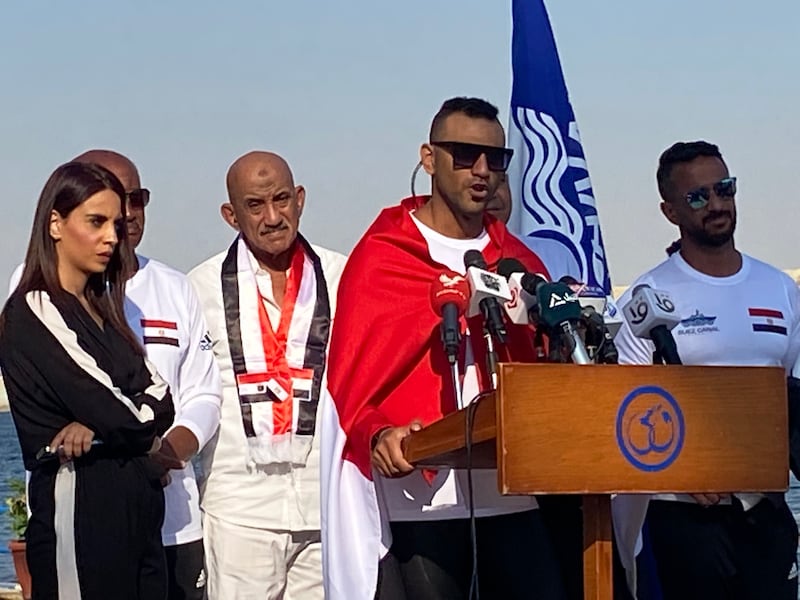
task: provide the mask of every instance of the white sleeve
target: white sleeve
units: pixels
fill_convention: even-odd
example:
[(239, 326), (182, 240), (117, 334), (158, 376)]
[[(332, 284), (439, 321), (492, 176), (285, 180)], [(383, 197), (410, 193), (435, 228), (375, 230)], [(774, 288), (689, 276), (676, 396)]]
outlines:
[(789, 345), (785, 362), (785, 367), (789, 375), (796, 378), (800, 378), (800, 287), (793, 285), (790, 289), (790, 301), (793, 307), (793, 317), (789, 332)]
[[(619, 364), (640, 365), (651, 365), (653, 362), (653, 354), (655, 347), (651, 341), (638, 338), (633, 334), (625, 318), (623, 313), (623, 322), (617, 334), (614, 339), (619, 355)], [(617, 304), (622, 312), (631, 298), (630, 289), (619, 300)]]
[(7, 297), (10, 297), (11, 295), (16, 289), (21, 279), (22, 274), (24, 269), (24, 262), (16, 267), (11, 276), (9, 282), (8, 293)]
[(188, 313), (190, 340), (185, 356), (179, 368), (177, 396), (174, 401), (180, 404), (180, 415), (172, 426), (182, 426), (191, 431), (198, 441), (200, 451), (217, 430), (220, 419), (220, 409), (222, 393), (220, 375), (213, 353), (207, 325), (194, 289), (188, 280), (184, 281), (183, 292)]

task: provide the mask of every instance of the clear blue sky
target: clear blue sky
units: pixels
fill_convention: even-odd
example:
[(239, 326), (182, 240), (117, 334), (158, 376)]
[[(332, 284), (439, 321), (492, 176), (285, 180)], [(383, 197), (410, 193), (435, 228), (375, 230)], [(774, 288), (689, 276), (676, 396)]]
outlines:
[[(0, 184), (3, 212), (0, 222), (0, 279), (4, 280), (23, 256), (35, 202), (47, 176), (59, 164), (90, 147), (113, 148), (133, 158), (153, 194), (142, 251), (184, 270), (226, 247), (234, 234), (219, 218), (226, 169), (237, 156), (256, 147), (284, 154), (309, 195), (301, 229), (314, 242), (347, 252), (382, 208), (407, 195), (409, 177), (432, 116), (443, 99), (455, 95), (480, 95), (499, 105), (505, 123), (510, 87), (510, 6), (503, 0), (473, 0), (381, 2), (362, 0), (331, 2), (290, 1), (187, 2), (82, 0), (78, 2), (7, 2), (0, 17)], [(797, 229), (800, 195), (796, 164), (800, 155), (800, 30), (800, 1), (695, 0), (645, 1), (552, 0), (547, 3), (590, 168), (614, 284), (622, 284), (660, 260), (675, 231), (659, 214), (653, 174), (658, 154), (675, 140), (704, 138), (719, 143), (733, 173), (740, 178), (738, 243), (741, 249), (783, 268), (800, 266)]]

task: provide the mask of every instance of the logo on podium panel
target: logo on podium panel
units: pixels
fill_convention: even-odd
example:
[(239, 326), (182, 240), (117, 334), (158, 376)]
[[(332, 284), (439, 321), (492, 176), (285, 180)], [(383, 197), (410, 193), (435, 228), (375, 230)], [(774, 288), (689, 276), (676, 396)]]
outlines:
[(681, 452), (685, 435), (685, 424), (682, 412), (675, 398), (664, 389), (658, 386), (641, 386), (631, 391), (622, 402), (617, 414), (616, 431), (618, 447), (627, 461), (639, 470), (653, 472), (664, 470), (672, 464)]

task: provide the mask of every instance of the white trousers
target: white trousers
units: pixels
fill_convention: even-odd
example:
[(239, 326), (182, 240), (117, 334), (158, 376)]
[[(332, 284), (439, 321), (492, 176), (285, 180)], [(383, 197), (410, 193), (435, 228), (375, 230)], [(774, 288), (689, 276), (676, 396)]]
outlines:
[(207, 576), (207, 600), (323, 600), (321, 545), (319, 531), (295, 532), (251, 528), (229, 523), (204, 513), (203, 523)]

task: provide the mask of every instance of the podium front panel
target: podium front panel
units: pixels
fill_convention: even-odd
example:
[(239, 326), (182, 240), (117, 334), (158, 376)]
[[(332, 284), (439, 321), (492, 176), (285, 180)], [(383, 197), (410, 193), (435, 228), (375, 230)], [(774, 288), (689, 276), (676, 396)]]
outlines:
[(498, 483), (502, 494), (578, 493), (582, 494), (672, 492), (784, 491), (788, 486), (788, 443), (786, 381), (784, 369), (759, 367), (730, 367), (519, 364), (501, 364), (496, 406)]

